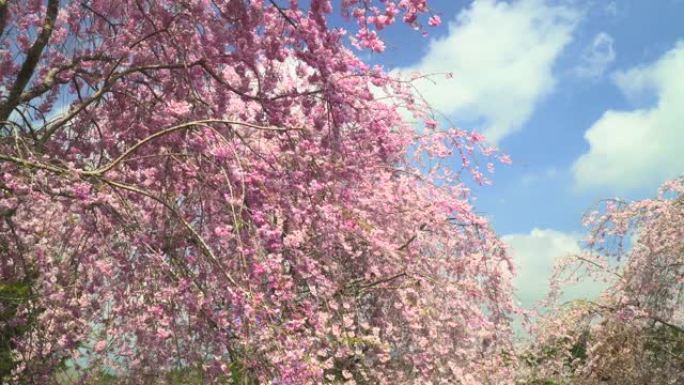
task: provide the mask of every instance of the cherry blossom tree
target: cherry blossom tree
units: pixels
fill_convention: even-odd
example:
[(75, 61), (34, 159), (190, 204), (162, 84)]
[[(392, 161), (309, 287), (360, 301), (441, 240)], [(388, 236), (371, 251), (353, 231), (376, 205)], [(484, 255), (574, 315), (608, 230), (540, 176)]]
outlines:
[(601, 209), (588, 214), (587, 222), (591, 227), (591, 235), (587, 242), (588, 252), (567, 258), (559, 267), (556, 284), (587, 279), (587, 275), (607, 282), (607, 287), (596, 301), (572, 301), (551, 314), (537, 327), (537, 342), (524, 357), (529, 370), (523, 374), (528, 378), (549, 380), (556, 383), (589, 384), (679, 384), (684, 380), (684, 182), (680, 179), (664, 184), (657, 198), (629, 203), (617, 200), (606, 201)]
[[(205, 384), (237, 379), (252, 384), (405, 384), (502, 383), (510, 376), (504, 364), (510, 346), (511, 260), (485, 219), (474, 213), (470, 193), (462, 178), (486, 184), (480, 165), (509, 160), (485, 144), (481, 135), (438, 125), (432, 113), (412, 92), (410, 81), (391, 78), (379, 67), (366, 65), (354, 50), (384, 51), (380, 31), (399, 20), (416, 29), (441, 23), (424, 0), (343, 0), (335, 4), (353, 31), (330, 27), (331, 0), (58, 1), (0, 0), (0, 249), (1, 282), (26, 288), (27, 296), (0, 325), (5, 331), (23, 327), (10, 341), (13, 364), (5, 382), (52, 384), (63, 365), (99, 367), (132, 383), (154, 383), (161, 373), (184, 368), (200, 374)], [(93, 370), (84, 370), (74, 381), (86, 383)]]

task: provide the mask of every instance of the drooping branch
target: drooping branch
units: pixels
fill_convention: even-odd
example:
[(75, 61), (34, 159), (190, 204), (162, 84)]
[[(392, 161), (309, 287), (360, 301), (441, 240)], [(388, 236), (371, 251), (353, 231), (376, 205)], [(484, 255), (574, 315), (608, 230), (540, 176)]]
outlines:
[(210, 263), (216, 267), (224, 276), (228, 281), (236, 287), (238, 287), (237, 283), (227, 271), (223, 267), (218, 259), (215, 255), (210, 247), (204, 239), (199, 233), (180, 213), (173, 204), (164, 199), (137, 187), (103, 178), (100, 180), (109, 186), (142, 195), (156, 201), (161, 204), (173, 214), (181, 223), (192, 236), (195, 241), (199, 244), (203, 254), (210, 259)]
[(240, 121), (216, 119), (209, 119), (205, 120), (193, 121), (168, 128), (157, 132), (141, 140), (122, 153), (120, 156), (108, 164), (98, 169), (90, 171), (84, 171), (83, 175), (102, 175), (113, 168), (127, 157), (133, 153), (139, 148), (149, 142), (160, 137), (179, 131), (191, 129), (208, 124), (217, 123), (231, 125), (239, 125), (261, 130), (279, 132), (283, 132), (293, 130), (300, 130), (302, 129), (290, 128), (285, 128), (262, 126)]
[(112, 162), (101, 168), (89, 171), (79, 170), (70, 170), (7, 155), (0, 154), (0, 160), (8, 161), (25, 168), (46, 170), (59, 175), (71, 174), (75, 176), (94, 178), (112, 187), (122, 189), (142, 195), (161, 203), (167, 209), (179, 220), (200, 246), (203, 252), (231, 283), (237, 286), (236, 282), (221, 266), (220, 262), (204, 239), (177, 210), (173, 204), (153, 194), (134, 186), (129, 185), (103, 178), (102, 175), (113, 168), (142, 146), (158, 138), (175, 132), (194, 128), (213, 123), (218, 123), (232, 125), (239, 125), (261, 130), (280, 132), (299, 129), (262, 126), (240, 121), (216, 119), (189, 122), (168, 128), (155, 133), (141, 140), (132, 146)]
[(302, 131), (302, 128), (288, 127), (289, 128), (264, 126), (234, 120), (216, 119), (206, 119), (204, 120), (193, 121), (170, 127), (159, 131), (141, 140), (126, 150), (118, 157), (103, 167), (93, 170), (67, 169), (8, 155), (0, 154), (0, 160), (14, 163), (19, 166), (26, 168), (41, 169), (52, 172), (56, 174), (64, 174), (72, 172), (83, 177), (100, 176), (115, 167), (125, 159), (136, 151), (142, 146), (156, 139), (178, 131), (186, 130), (214, 123), (215, 124), (238, 125), (260, 130), (275, 132)]

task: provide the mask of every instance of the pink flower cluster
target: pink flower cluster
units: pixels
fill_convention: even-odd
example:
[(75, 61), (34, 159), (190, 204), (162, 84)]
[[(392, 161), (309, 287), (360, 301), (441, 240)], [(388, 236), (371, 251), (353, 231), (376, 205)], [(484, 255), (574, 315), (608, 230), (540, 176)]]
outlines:
[[(263, 384), (318, 384), (324, 382), (390, 384), (440, 384), (449, 382), (508, 381), (505, 352), (510, 349), (510, 315), (514, 310), (510, 281), (511, 262), (494, 230), (473, 210), (470, 193), (460, 176), (470, 173), (477, 181), (486, 182), (476, 164), (487, 164), (499, 155), (484, 144), (482, 135), (438, 127), (429, 108), (416, 102), (409, 86), (364, 63), (344, 43), (345, 30), (327, 27), (335, 2), (325, 0), (277, 2), (221, 0), (153, 1), (148, 2), (23, 0), (1, 3), (7, 10), (0, 48), (9, 53), (0, 58), (1, 121), (13, 121), (0, 127), (0, 281), (30, 283), (32, 299), (20, 305), (12, 322), (31, 326), (12, 341), (15, 365), (9, 382), (55, 384), (63, 362), (89, 362), (90, 368), (73, 368), (86, 381), (102, 367), (134, 383), (186, 367), (200, 368), (206, 381), (216, 384), (239, 368), (249, 380)], [(379, 31), (399, 19), (417, 28), (430, 11), (425, 0), (343, 0), (341, 12), (357, 21), (356, 45), (381, 53), (384, 47)], [(430, 129), (420, 133), (400, 115), (398, 105), (408, 109)], [(23, 62), (32, 75), (20, 81)], [(393, 98), (377, 98), (372, 85)], [(434, 14), (426, 23), (440, 24)]]

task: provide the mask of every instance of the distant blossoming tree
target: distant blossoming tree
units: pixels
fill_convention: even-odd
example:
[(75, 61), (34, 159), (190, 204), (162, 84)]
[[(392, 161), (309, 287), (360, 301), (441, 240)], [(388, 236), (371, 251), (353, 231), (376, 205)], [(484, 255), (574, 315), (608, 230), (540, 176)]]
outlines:
[(657, 198), (628, 203), (614, 200), (607, 201), (601, 210), (591, 213), (586, 219), (592, 230), (586, 253), (568, 258), (560, 267), (557, 283), (587, 279), (584, 273), (607, 282), (607, 287), (596, 301), (576, 301), (551, 314), (537, 327), (537, 342), (524, 358), (529, 370), (523, 373), (526, 378), (545, 379), (560, 384), (624, 384), (631, 385), (684, 383), (684, 182), (680, 179), (664, 184)]
[[(480, 135), (438, 125), (428, 108), (412, 95), (410, 83), (392, 78), (354, 56), (353, 49), (381, 52), (385, 48), (378, 32), (398, 20), (418, 29), (441, 22), (423, 0), (341, 0), (339, 12), (356, 26), (353, 33), (329, 26), (332, 1), (204, 0), (58, 1), (0, 0), (0, 280), (24, 293), (19, 301), (0, 300), (6, 316), (0, 322), (13, 364), (2, 373), (7, 383), (55, 383), (59, 367), (86, 363), (137, 384), (154, 382), (163, 373), (181, 369), (200, 373), (205, 384), (236, 379), (253, 384), (403, 384), (504, 383), (512, 310), (509, 257), (485, 219), (475, 214), (462, 175), (485, 182), (478, 166), (508, 159), (485, 145)], [(78, 381), (87, 382), (93, 370), (85, 370)]]

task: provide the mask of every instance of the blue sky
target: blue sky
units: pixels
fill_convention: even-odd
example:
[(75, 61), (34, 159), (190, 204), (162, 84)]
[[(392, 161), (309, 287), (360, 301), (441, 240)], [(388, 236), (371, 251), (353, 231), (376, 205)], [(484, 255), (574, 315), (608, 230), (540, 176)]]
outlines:
[[(661, 182), (684, 173), (684, 0), (467, 0), (432, 0), (430, 7), (444, 22), (442, 26), (430, 29), (427, 38), (404, 27), (396, 26), (381, 32), (387, 43), (386, 53), (366, 57), (373, 62), (383, 64), (388, 70), (430, 73), (453, 72), (453, 81), (440, 80), (439, 85), (417, 84), (419, 90), (435, 108), (463, 128), (481, 130), (513, 159), (514, 165), (496, 169), (493, 186), (477, 190), (477, 210), (488, 216), (510, 247), (519, 267), (520, 276), (516, 280), (521, 301), (527, 305), (542, 298), (555, 257), (576, 251), (584, 230), (580, 223), (582, 214), (603, 198), (616, 197), (635, 199), (652, 196)], [(596, 286), (584, 285), (572, 294), (579, 297), (595, 290)]]

